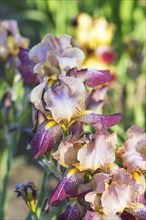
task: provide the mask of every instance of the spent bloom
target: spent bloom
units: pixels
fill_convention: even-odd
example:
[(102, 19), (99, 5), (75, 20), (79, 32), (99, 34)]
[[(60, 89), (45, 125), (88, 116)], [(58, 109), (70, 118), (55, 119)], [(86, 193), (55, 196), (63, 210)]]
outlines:
[(33, 182), (25, 182), (23, 183), (19, 183), (15, 185), (16, 192), (18, 197), (22, 196), (22, 197), (27, 205), (31, 210), (34, 214), (36, 211), (36, 209), (38, 200), (37, 196), (38, 197), (37, 189)]

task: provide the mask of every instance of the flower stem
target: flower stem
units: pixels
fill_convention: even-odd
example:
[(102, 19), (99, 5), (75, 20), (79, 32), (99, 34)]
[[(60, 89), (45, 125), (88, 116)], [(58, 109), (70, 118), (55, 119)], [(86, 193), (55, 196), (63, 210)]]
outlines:
[(1, 196), (0, 213), (1, 219), (5, 219), (5, 214), (6, 206), (8, 191), (9, 175), (12, 161), (13, 149), (12, 147), (7, 146), (3, 153), (2, 157), (1, 166), (3, 168), (2, 185), (3, 185), (2, 190)]
[(33, 219), (35, 220), (39, 220), (38, 215), (37, 217), (37, 212), (33, 212), (32, 215), (33, 213)]

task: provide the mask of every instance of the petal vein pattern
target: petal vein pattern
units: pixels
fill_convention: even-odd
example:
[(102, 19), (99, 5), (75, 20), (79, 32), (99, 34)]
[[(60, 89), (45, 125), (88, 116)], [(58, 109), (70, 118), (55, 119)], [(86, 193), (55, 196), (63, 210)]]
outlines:
[(30, 144), (29, 149), (33, 150), (35, 154), (35, 159), (39, 157), (42, 154), (46, 153), (47, 151), (51, 151), (56, 144), (60, 137), (62, 133), (61, 132), (61, 127), (60, 125), (56, 125), (48, 129), (46, 128), (46, 124), (44, 123), (45, 124), (41, 125), (39, 129), (32, 140), (31, 140)]

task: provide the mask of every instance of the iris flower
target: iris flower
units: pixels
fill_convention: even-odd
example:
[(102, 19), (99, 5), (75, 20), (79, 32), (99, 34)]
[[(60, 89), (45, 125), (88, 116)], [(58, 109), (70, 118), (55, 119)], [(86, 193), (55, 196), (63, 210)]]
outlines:
[[(66, 136), (69, 127), (75, 122), (78, 121), (87, 124), (89, 124), (94, 127), (98, 127), (103, 130), (104, 130), (118, 123), (121, 118), (121, 114), (107, 115), (100, 115), (92, 113), (89, 111), (85, 110), (86, 91), (83, 82), (79, 79), (73, 78), (75, 77), (60, 76), (60, 85), (55, 85), (51, 87), (47, 87), (47, 83), (48, 79), (46, 78), (44, 82), (35, 87), (32, 91), (30, 97), (30, 101), (34, 104), (35, 108), (42, 114), (37, 114), (36, 119), (36, 127), (39, 127), (33, 139), (31, 140), (29, 148), (35, 150), (35, 158), (48, 151), (51, 151), (56, 144), (56, 141), (61, 137), (62, 129)], [(40, 119), (41, 116), (41, 123), (39, 126), (38, 122)]]
[(127, 167), (127, 169), (131, 172), (135, 171), (138, 167), (143, 173), (146, 169), (146, 134), (141, 128), (136, 125), (134, 125), (128, 129), (127, 132), (127, 139), (124, 145), (118, 149), (117, 154), (121, 157), (123, 162), (123, 166)]
[(21, 35), (19, 31), (19, 29), (16, 21), (12, 20), (5, 20), (0, 22), (0, 59), (4, 59), (5, 60), (9, 55), (16, 56), (18, 55), (19, 49), (21, 47), (26, 49), (27, 47), (28, 49), (29, 41), (29, 40)]
[(30, 51), (29, 56), (32, 61), (36, 64), (34, 68), (34, 73), (37, 73), (38, 75), (45, 76), (45, 75), (49, 76), (54, 74), (54, 76), (60, 73), (61, 70), (67, 71), (72, 68), (75, 67), (81, 67), (81, 64), (84, 58), (84, 54), (82, 50), (76, 47), (73, 47), (71, 43), (71, 37), (68, 35), (62, 35), (59, 37), (54, 37), (50, 34), (48, 34), (43, 38), (42, 42), (33, 47)]
[(105, 45), (110, 45), (112, 41), (113, 36), (115, 29), (115, 25), (112, 23), (107, 22), (107, 20), (103, 17), (99, 17), (92, 19), (89, 15), (85, 13), (82, 13), (77, 16), (77, 25), (75, 34), (76, 36), (77, 42), (83, 47), (93, 50), (98, 46)]
[[(112, 215), (112, 214), (116, 215), (118, 213), (122, 213), (125, 209), (134, 215), (137, 213), (136, 209), (140, 207), (142, 208), (144, 206), (138, 202), (138, 194), (142, 191), (138, 191), (141, 186), (140, 182), (138, 186), (135, 179), (132, 174), (126, 172), (126, 170), (122, 168), (122, 169), (119, 168), (114, 174), (110, 175), (102, 173), (98, 173), (94, 175), (94, 177), (92, 181), (92, 187), (93, 191), (86, 194), (85, 199), (91, 203), (93, 209), (96, 211), (99, 206), (104, 214), (108, 216)], [(100, 201), (99, 203), (97, 199), (100, 194)], [(143, 191), (144, 193), (144, 183), (142, 183), (143, 185)], [(111, 206), (110, 204), (112, 204), (112, 208)]]
[(52, 154), (55, 159), (63, 166), (66, 167), (70, 167), (74, 166), (78, 168), (81, 172), (82, 171), (88, 170), (95, 171), (99, 168), (106, 167), (107, 164), (112, 164), (115, 160), (115, 151), (117, 139), (115, 133), (106, 135), (102, 134), (99, 134), (95, 133), (92, 137), (93, 139), (88, 138), (88, 140), (84, 138), (78, 140), (74, 140), (74, 138), (71, 139), (66, 141), (61, 142), (61, 143), (58, 148), (57, 151)]

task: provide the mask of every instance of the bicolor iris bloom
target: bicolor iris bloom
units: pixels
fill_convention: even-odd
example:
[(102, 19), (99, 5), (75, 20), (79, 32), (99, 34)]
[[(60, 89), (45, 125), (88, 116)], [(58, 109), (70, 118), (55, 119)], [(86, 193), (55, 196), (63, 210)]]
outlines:
[[(49, 88), (47, 85), (48, 78), (45, 78), (44, 82), (35, 87), (32, 91), (30, 95), (30, 101), (33, 103), (37, 110), (43, 114), (42, 121), (41, 125), (36, 134), (30, 143), (30, 149), (33, 149), (35, 152), (35, 158), (48, 151), (52, 150), (56, 142), (56, 138), (60, 137), (63, 131), (66, 135), (69, 127), (75, 122), (78, 121), (83, 123), (88, 124), (99, 129), (105, 130), (110, 127), (118, 123), (121, 118), (121, 114), (107, 115), (100, 115), (92, 113), (89, 111), (85, 110), (86, 91), (83, 83), (80, 79), (72, 77), (62, 76), (59, 77), (60, 81), (60, 85), (55, 85)], [(40, 119), (36, 119), (37, 122)]]

